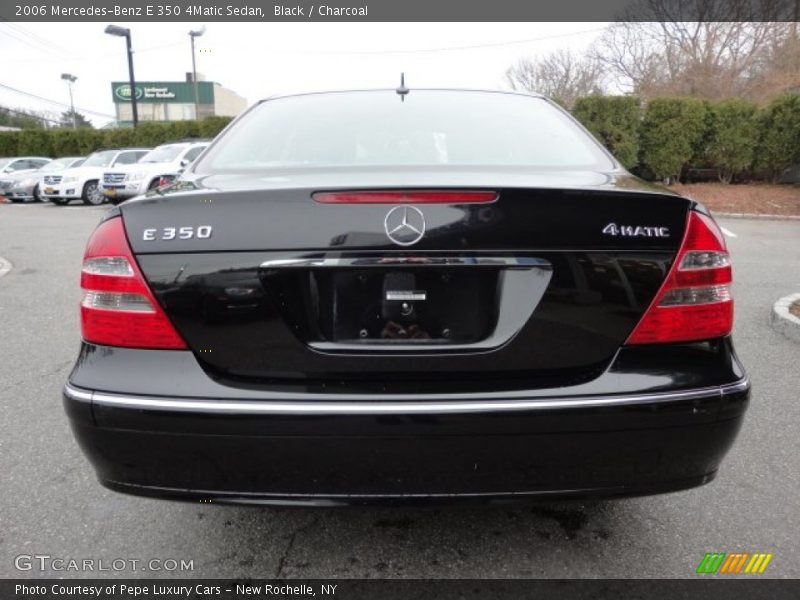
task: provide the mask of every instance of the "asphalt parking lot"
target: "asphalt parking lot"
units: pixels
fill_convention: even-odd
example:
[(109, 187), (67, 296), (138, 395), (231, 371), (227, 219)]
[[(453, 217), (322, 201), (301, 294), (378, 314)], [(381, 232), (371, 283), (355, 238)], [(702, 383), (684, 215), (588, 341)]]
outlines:
[[(510, 507), (293, 509), (189, 504), (126, 497), (101, 488), (72, 438), (61, 406), (60, 391), (75, 358), (79, 339), (77, 311), (79, 270), (84, 243), (104, 208), (0, 204), (0, 255), (14, 266), (0, 281), (0, 477), (0, 577), (96, 576), (100, 575), (229, 577), (605, 577), (690, 577), (707, 551), (774, 552), (766, 577), (800, 577), (800, 359), (800, 346), (770, 329), (769, 318), (774, 300), (800, 290), (800, 221), (722, 220), (735, 263), (736, 346), (754, 385), (748, 420), (716, 481), (703, 488), (661, 496), (602, 502), (545, 504)], [(193, 572), (65, 573), (15, 570), (14, 558), (21, 554), (43, 554), (61, 558), (191, 559)]]

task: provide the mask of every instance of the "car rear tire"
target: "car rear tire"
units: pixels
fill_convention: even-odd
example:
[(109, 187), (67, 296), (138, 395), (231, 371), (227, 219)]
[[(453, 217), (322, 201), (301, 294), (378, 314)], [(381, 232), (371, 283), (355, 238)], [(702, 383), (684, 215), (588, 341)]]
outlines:
[(82, 194), (82, 201), (86, 204), (96, 206), (105, 202), (105, 197), (100, 189), (98, 181), (92, 180), (94, 181), (88, 181), (84, 186)]
[(34, 202), (43, 202), (45, 201), (41, 196), (39, 192), (39, 186), (37, 183), (32, 190), (32, 195)]

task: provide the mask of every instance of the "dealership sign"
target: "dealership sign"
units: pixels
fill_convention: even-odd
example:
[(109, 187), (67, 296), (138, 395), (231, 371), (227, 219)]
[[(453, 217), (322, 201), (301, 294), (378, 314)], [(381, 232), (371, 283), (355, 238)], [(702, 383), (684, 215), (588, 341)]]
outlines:
[[(145, 99), (164, 99), (168, 100), (176, 98), (176, 93), (168, 87), (142, 86), (135, 86), (135, 96), (136, 100)], [(114, 92), (115, 96), (121, 100), (126, 101), (130, 101), (131, 95), (131, 90), (130, 85), (124, 84), (115, 87)]]
[(111, 81), (111, 89), (112, 101), (116, 104), (126, 104), (130, 102), (133, 95), (137, 102), (155, 104), (178, 103), (194, 105), (196, 96), (199, 104), (214, 105), (214, 82), (200, 81), (195, 86), (192, 82), (178, 81), (136, 81), (132, 95), (130, 84), (125, 81)]

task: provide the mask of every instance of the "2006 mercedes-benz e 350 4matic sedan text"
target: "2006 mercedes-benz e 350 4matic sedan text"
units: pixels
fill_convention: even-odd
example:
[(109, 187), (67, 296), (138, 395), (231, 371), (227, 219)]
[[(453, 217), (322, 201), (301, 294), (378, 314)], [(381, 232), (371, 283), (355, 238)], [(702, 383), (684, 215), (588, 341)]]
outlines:
[(701, 204), (632, 178), (572, 117), (544, 98), (510, 93), (403, 89), (313, 94), (272, 99), (254, 106), (225, 130), (174, 185), (111, 209), (88, 241), (82, 269), (82, 348), (63, 395), (74, 433), (105, 487), (134, 494), (215, 501), (352, 503), (422, 499), (493, 499), (658, 493), (710, 482), (740, 428), (750, 387), (732, 346), (731, 267), (723, 235)]

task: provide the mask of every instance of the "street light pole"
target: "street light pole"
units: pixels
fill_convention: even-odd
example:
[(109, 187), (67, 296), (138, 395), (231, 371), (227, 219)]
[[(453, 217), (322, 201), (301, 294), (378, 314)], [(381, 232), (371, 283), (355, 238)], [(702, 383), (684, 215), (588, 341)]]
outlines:
[(203, 35), (205, 31), (205, 26), (198, 30), (191, 30), (189, 33), (191, 43), (192, 61), (192, 77), (194, 92), (195, 114), (195, 119), (199, 119), (199, 97), (196, 66), (195, 53), (195, 38)]
[(133, 64), (133, 54), (130, 29), (121, 27), (114, 25), (108, 25), (105, 30), (107, 34), (126, 38), (126, 44), (128, 64), (129, 76), (130, 96), (131, 102), (133, 127), (136, 128), (138, 124), (138, 110), (136, 97), (135, 80)]
[(70, 101), (71, 118), (72, 122), (72, 128), (75, 129), (77, 128), (77, 122), (73, 98), (72, 84), (77, 80), (77, 77), (68, 73), (64, 73), (61, 75), (61, 79), (66, 81), (68, 86)]

